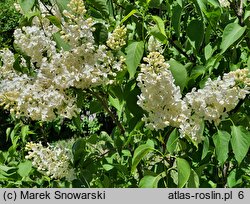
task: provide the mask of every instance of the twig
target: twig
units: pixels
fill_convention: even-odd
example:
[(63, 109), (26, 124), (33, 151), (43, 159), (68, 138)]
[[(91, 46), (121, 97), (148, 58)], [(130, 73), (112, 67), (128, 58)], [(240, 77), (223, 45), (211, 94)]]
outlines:
[(239, 24), (242, 26), (246, 25), (244, 23), (244, 15), (243, 4), (243, 0), (240, 0), (239, 5), (236, 3), (232, 1), (230, 1), (230, 6), (233, 10), (239, 20)]
[(94, 95), (99, 102), (101, 102), (102, 105), (105, 110), (109, 115), (112, 119), (115, 124), (117, 125), (121, 132), (121, 134), (124, 134), (125, 133), (125, 129), (124, 128), (120, 122), (117, 117), (109, 108), (107, 101), (97, 93), (91, 90), (90, 89), (90, 93)]
[(171, 38), (171, 37), (168, 39), (171, 45), (176, 49), (177, 49), (177, 51), (184, 55), (189, 61), (190, 59), (190, 61), (195, 63), (195, 59), (193, 55), (190, 55), (190, 56), (182, 49), (176, 44), (175, 43)]
[(243, 16), (243, 11), (244, 13), (243, 8), (243, 0), (240, 0), (239, 11), (238, 9), (239, 16), (243, 17), (241, 16)]

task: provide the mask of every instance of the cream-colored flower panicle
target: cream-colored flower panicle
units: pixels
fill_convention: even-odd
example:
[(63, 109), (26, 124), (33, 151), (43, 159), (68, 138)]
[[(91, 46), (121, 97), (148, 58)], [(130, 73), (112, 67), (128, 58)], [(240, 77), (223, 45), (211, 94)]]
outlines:
[(163, 51), (163, 44), (158, 41), (155, 37), (151, 36), (150, 35), (148, 42), (148, 48), (149, 52), (158, 52), (162, 53)]
[(234, 78), (235, 82), (237, 86), (242, 86), (243, 88), (248, 90), (250, 86), (250, 73), (249, 69), (238, 69), (234, 71), (232, 71), (224, 75), (224, 79), (233, 78)]
[[(70, 119), (80, 112), (76, 104), (76, 96), (70, 93), (69, 89), (72, 87), (83, 89), (109, 84), (113, 82), (116, 72), (122, 70), (124, 62), (124, 58), (113, 55), (112, 51), (105, 45), (96, 46), (93, 34), (94, 29), (93, 26), (95, 22), (90, 18), (86, 16), (86, 10), (82, 0), (71, 0), (68, 6), (69, 9), (64, 11), (61, 20), (61, 30), (46, 19), (47, 9), (41, 9), (41, 18), (34, 18), (31, 26), (22, 27), (14, 32), (15, 44), (30, 59), (28, 64), (22, 56), (20, 62), (20, 66), (25, 68), (31, 69), (33, 73), (31, 76), (16, 71), (13, 66), (16, 61), (13, 53), (7, 49), (0, 51), (0, 105), (16, 114), (17, 117), (26, 116), (34, 120), (51, 121), (59, 117), (65, 117)], [(124, 36), (127, 30), (123, 27), (114, 31), (114, 36), (120, 35)], [(61, 42), (63, 39), (62, 48), (58, 47), (55, 38)], [(122, 39), (117, 45), (121, 46), (125, 43)], [(56, 7), (52, 7), (52, 12), (57, 14)]]
[(28, 151), (28, 155), (25, 158), (29, 160), (32, 160), (32, 165), (40, 172), (47, 176), (51, 177), (51, 179), (59, 179), (66, 178), (66, 180), (71, 181), (75, 179), (75, 175), (73, 167), (71, 165), (71, 156), (69, 152), (69, 150), (55, 146), (49, 145), (45, 147), (40, 143), (36, 143), (30, 142), (26, 144), (25, 150)]
[(107, 46), (114, 50), (118, 50), (122, 48), (126, 43), (125, 38), (126, 40), (126, 35), (127, 29), (124, 25), (122, 26), (117, 26), (113, 32), (113, 33), (110, 34), (107, 41)]
[(141, 93), (138, 97), (138, 105), (142, 107), (147, 112), (147, 116), (143, 118), (149, 128), (157, 130), (170, 126), (179, 128), (180, 136), (185, 137), (187, 136), (197, 143), (201, 142), (203, 138), (204, 122), (207, 121), (216, 125), (220, 124), (221, 120), (228, 116), (228, 112), (234, 109), (242, 98), (243, 100), (249, 92), (250, 88), (249, 72), (247, 69), (237, 70), (223, 75), (223, 78), (219, 77), (215, 80), (208, 79), (203, 89), (197, 89), (195, 88), (183, 98), (180, 91), (180, 88), (174, 84), (174, 79), (167, 63), (165, 61), (163, 56), (158, 52), (150, 52), (148, 56), (143, 60), (148, 63), (141, 64), (141, 71), (137, 77), (138, 85), (141, 89)]
[(216, 126), (220, 124), (221, 120), (227, 117), (229, 112), (235, 108), (241, 99), (244, 99), (249, 92), (249, 77), (248, 79), (249, 71), (246, 69), (240, 69), (224, 74), (222, 78), (220, 76), (215, 80), (208, 79), (205, 84), (204, 88), (196, 90), (195, 88), (190, 92), (186, 94), (187, 95), (183, 99), (192, 113), (192, 116), (187, 120), (182, 123), (180, 127), (180, 132), (182, 136), (188, 135), (194, 140), (198, 142), (202, 141), (203, 121), (207, 121), (216, 125)]
[(210, 123), (214, 122), (215, 125), (218, 125), (222, 119), (226, 117), (228, 112), (234, 109), (238, 103), (240, 99), (244, 99), (249, 92), (249, 87), (245, 85), (242, 87), (238, 86), (237, 81), (240, 82), (249, 81), (249, 78), (244, 77), (242, 78), (240, 73), (245, 73), (247, 70), (238, 70), (235, 72), (231, 72), (224, 75), (222, 79), (219, 77), (215, 80), (208, 79), (203, 89), (198, 90), (194, 89), (189, 93), (185, 96), (184, 100), (188, 105), (191, 110), (197, 115), (205, 120), (209, 121)]
[(143, 59), (146, 63), (141, 64), (141, 71), (138, 76), (137, 81), (138, 81), (138, 85), (141, 89), (141, 93), (137, 104), (147, 111), (148, 115), (144, 117), (145, 122), (149, 128), (159, 130), (157, 129), (162, 129), (168, 126), (179, 127), (182, 121), (187, 119), (188, 111), (189, 111), (186, 105), (181, 98), (180, 88), (174, 84), (174, 79), (169, 68), (169, 64), (165, 62), (164, 57), (158, 52), (150, 52), (148, 56)]
[(230, 2), (227, 0), (219, 0), (219, 2), (222, 8), (223, 7), (230, 7)]
[(15, 44), (29, 56), (31, 57), (31, 62), (36, 63), (38, 67), (40, 67), (45, 53), (47, 57), (51, 57), (55, 52), (56, 54), (56, 43), (49, 37), (46, 34), (40, 27), (34, 26), (27, 26), (29, 27), (24, 27), (21, 29), (16, 29), (14, 33), (15, 40)]

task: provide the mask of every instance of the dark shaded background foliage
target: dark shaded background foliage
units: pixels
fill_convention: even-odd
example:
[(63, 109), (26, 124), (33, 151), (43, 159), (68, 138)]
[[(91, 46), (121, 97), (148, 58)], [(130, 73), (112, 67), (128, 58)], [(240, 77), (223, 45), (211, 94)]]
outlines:
[(15, 9), (12, 4), (16, 1), (14, 0), (1, 0), (0, 3), (0, 47), (12, 47), (13, 45), (13, 33), (16, 27), (20, 23), (18, 23), (21, 16)]

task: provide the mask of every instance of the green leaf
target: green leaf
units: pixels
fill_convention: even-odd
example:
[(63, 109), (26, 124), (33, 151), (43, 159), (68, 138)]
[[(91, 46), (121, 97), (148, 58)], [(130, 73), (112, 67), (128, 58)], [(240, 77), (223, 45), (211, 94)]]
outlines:
[(172, 18), (172, 22), (175, 33), (179, 39), (180, 36), (180, 28), (181, 30), (180, 24), (182, 9), (182, 7), (178, 4), (172, 8), (173, 12)]
[(168, 139), (167, 143), (167, 147), (166, 147), (168, 152), (171, 154), (173, 154), (177, 146), (177, 144), (179, 137), (176, 127), (171, 133)]
[(208, 43), (204, 49), (205, 53), (205, 59), (207, 60), (211, 58), (215, 50), (212, 48), (211, 43), (209, 43), (209, 45)]
[(209, 151), (209, 138), (207, 137), (204, 138), (203, 146), (202, 155), (201, 159), (204, 159)]
[(65, 42), (61, 37), (60, 33), (54, 33), (53, 35), (53, 39), (54, 39), (56, 43), (58, 48), (61, 48), (65, 51), (69, 51), (71, 49), (70, 45)]
[(32, 11), (25, 13), (25, 17), (29, 20), (34, 17), (37, 16), (41, 15), (39, 14), (41, 13), (37, 10), (32, 10)]
[(9, 167), (4, 165), (0, 165), (0, 170), (1, 170), (7, 173), (10, 171), (13, 172), (11, 171), (18, 169), (15, 167)]
[(233, 152), (238, 163), (240, 164), (246, 155), (249, 149), (250, 143), (250, 133), (241, 126), (231, 126), (231, 136), (232, 134), (231, 143), (233, 151)]
[(82, 108), (86, 105), (85, 102), (85, 97), (86, 97), (84, 92), (80, 89), (76, 89), (75, 92), (76, 92), (77, 100), (77, 106), (78, 108)]
[(89, 104), (89, 109), (92, 115), (94, 113), (101, 112), (103, 110), (102, 105), (99, 101), (96, 101), (92, 100)]
[(191, 171), (188, 182), (187, 183), (187, 187), (190, 188), (199, 188), (200, 183), (199, 182), (199, 177), (197, 173), (192, 169), (191, 170)]
[(209, 19), (209, 23), (211, 27), (215, 30), (216, 30), (219, 25), (218, 22), (220, 20), (222, 12), (221, 14), (221, 8), (219, 5), (219, 7), (212, 9), (214, 10), (206, 11), (205, 15), (207, 19), (208, 18)]
[(97, 144), (99, 140), (100, 142), (101, 138), (100, 139), (99, 135), (94, 134), (90, 136), (86, 139), (86, 143), (93, 144)]
[(19, 124), (16, 124), (13, 130), (11, 131), (10, 138), (12, 142), (12, 144), (16, 143), (14, 141), (20, 137), (18, 136), (17, 132), (20, 128), (21, 127), (21, 123), (17, 123)]
[(177, 2), (182, 8), (183, 4), (183, 1), (181, 0), (177, 0)]
[(68, 6), (67, 6), (70, 2), (70, 0), (55, 0), (56, 3), (61, 13), (65, 10), (68, 10)]
[(247, 69), (250, 69), (250, 57), (249, 55), (247, 62)]
[(113, 169), (115, 167), (113, 165), (109, 164), (103, 164), (103, 167), (105, 171), (109, 171)]
[(110, 16), (109, 15), (108, 4), (107, 5), (107, 0), (89, 0), (87, 1), (91, 6), (92, 4), (94, 8), (100, 12), (106, 17)]
[(28, 176), (32, 169), (32, 162), (27, 160), (28, 161), (25, 161), (19, 164), (18, 167), (17, 173), (22, 177)]
[(94, 25), (92, 26), (95, 28), (95, 32), (94, 30), (93, 34), (95, 41), (98, 45), (103, 44), (107, 41), (108, 37), (108, 31), (106, 27), (107, 26), (105, 26), (101, 23), (97, 23)]
[(6, 140), (7, 142), (9, 138), (11, 133), (11, 128), (9, 126), (6, 130)]
[(197, 52), (199, 50), (202, 44), (204, 36), (204, 28), (203, 21), (199, 20), (193, 20), (188, 24), (187, 31), (187, 36), (188, 36), (191, 43), (194, 48), (196, 48)]
[(112, 106), (116, 108), (118, 112), (118, 116), (121, 117), (122, 112), (124, 104), (124, 101), (119, 100), (119, 98), (113, 97), (110, 95), (109, 96), (109, 101)]
[(152, 16), (153, 19), (157, 25), (158, 28), (161, 33), (165, 36), (166, 36), (165, 27), (164, 21), (158, 16)]
[(124, 92), (121, 86), (117, 85), (112, 85), (114, 86), (110, 87), (109, 91), (111, 96), (112, 96), (119, 99), (121, 102), (124, 98)]
[(200, 76), (205, 74), (206, 70), (206, 68), (205, 67), (200, 65), (196, 65), (196, 66), (192, 68), (190, 79), (191, 78), (195, 80)]
[(143, 144), (136, 148), (132, 159), (132, 166), (131, 171), (132, 173), (135, 172), (137, 166), (144, 156), (150, 152), (154, 150), (154, 142), (152, 140), (148, 140), (146, 144)]
[(246, 29), (246, 25), (245, 27), (241, 27), (239, 24), (235, 23), (229, 23), (225, 28), (223, 32), (221, 46), (220, 44), (221, 54), (223, 53), (234, 43), (243, 35)]
[(126, 21), (129, 19), (127, 18), (129, 18), (136, 13), (138, 13), (138, 10), (134, 9), (133, 10), (128, 13), (130, 14), (128, 14), (121, 20), (120, 24), (122, 24)]
[(204, 16), (204, 12), (205, 14), (207, 9), (206, 8), (206, 4), (207, 0), (197, 0), (195, 1), (194, 1), (197, 11), (202, 18), (203, 20)]
[(53, 24), (59, 28), (61, 29), (61, 20), (55, 16), (50, 15), (45, 17), (48, 18), (52, 24)]
[(82, 121), (80, 117), (80, 115), (76, 115), (78, 116), (72, 118), (73, 123), (78, 129), (79, 130), (82, 132), (83, 132)]
[(149, 8), (161, 8), (161, 3), (162, 5), (163, 0), (151, 0), (149, 3)]
[(160, 17), (156, 16), (152, 16), (152, 17), (156, 24), (157, 25), (150, 30), (151, 35), (152, 35), (156, 38), (161, 42), (164, 44), (168, 43), (167, 42), (167, 38), (165, 30), (165, 24), (164, 22)]
[(21, 72), (22, 72), (22, 69), (20, 65), (21, 56), (17, 56), (15, 59), (14, 64), (13, 62), (13, 67), (16, 71)]
[(158, 183), (162, 178), (166, 176), (166, 173), (164, 172), (156, 176), (151, 175), (147, 175), (142, 178), (139, 183), (139, 187), (142, 188), (156, 188), (158, 187)]
[(2, 179), (9, 180), (9, 177), (13, 177), (17, 174), (16, 173), (15, 171), (10, 173), (8, 173), (4, 171), (3, 172), (0, 168), (0, 178), (2, 182)]
[(185, 159), (181, 158), (177, 158), (176, 160), (177, 162), (178, 178), (178, 188), (182, 188), (187, 182), (189, 179), (191, 173), (191, 169), (189, 164)]
[(32, 8), (34, 6), (35, 0), (19, 0), (19, 3), (21, 7), (24, 12), (24, 13), (28, 13)]
[(233, 169), (230, 173), (227, 178), (227, 184), (229, 188), (232, 188), (236, 186), (237, 185), (242, 183), (242, 178), (240, 177), (241, 178), (237, 178), (237, 174), (236, 169)]
[(133, 78), (136, 72), (136, 70), (142, 58), (144, 50), (144, 45), (143, 41), (139, 41), (141, 42), (133, 42), (127, 47), (126, 47), (125, 51), (127, 55), (126, 58), (126, 63), (130, 77), (131, 78)]
[(134, 118), (138, 120), (137, 118), (141, 118), (142, 117), (144, 112), (143, 112), (142, 108), (137, 105), (138, 96), (141, 92), (141, 90), (136, 85), (136, 84), (135, 80), (132, 80), (128, 83), (127, 83), (123, 93), (126, 105), (125, 108), (129, 110), (128, 111), (129, 115), (133, 114)]
[(29, 126), (27, 125), (23, 126), (22, 125), (21, 131), (22, 141), (25, 142), (26, 141), (26, 137), (29, 135), (30, 131), (29, 130)]
[(170, 64), (170, 70), (172, 73), (175, 80), (175, 84), (180, 87), (181, 91), (182, 90), (186, 87), (188, 78), (187, 71), (185, 67), (180, 63), (173, 59), (171, 59), (171, 60), (167, 62)]
[(157, 26), (156, 26), (151, 29), (150, 30), (150, 34), (152, 35), (162, 43), (165, 44), (167, 43), (167, 37), (163, 34), (161, 33)]
[(218, 132), (213, 135), (213, 141), (215, 145), (215, 149), (216, 157), (219, 162), (220, 165), (223, 165), (226, 160), (227, 160), (228, 156), (229, 147), (229, 143), (231, 136), (228, 132), (224, 131), (218, 130)]
[(82, 159), (82, 157), (83, 159), (86, 153), (86, 141), (83, 139), (78, 139), (74, 144), (72, 148), (72, 152), (74, 157), (74, 161), (75, 163)]
[(217, 69), (220, 64), (220, 62), (223, 57), (223, 55), (222, 55), (218, 53), (218, 54), (215, 55), (208, 59), (205, 66), (205, 70), (208, 71), (209, 71), (210, 74), (213, 70), (213, 69)]

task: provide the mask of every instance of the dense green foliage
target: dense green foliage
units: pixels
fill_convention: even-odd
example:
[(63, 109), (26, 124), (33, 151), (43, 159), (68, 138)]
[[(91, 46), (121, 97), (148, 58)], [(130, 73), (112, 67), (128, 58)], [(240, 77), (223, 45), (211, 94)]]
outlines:
[[(183, 97), (194, 88), (202, 89), (209, 77), (214, 80), (226, 73), (245, 68), (250, 70), (250, 2), (245, 0), (241, 1), (232, 0), (230, 6), (224, 7), (216, 0), (84, 0), (87, 16), (96, 19), (94, 35), (96, 45), (105, 44), (109, 35), (119, 25), (123, 25), (127, 28), (126, 43), (120, 50), (113, 53), (126, 57), (124, 70), (117, 72), (114, 83), (83, 89), (72, 88), (72, 92), (77, 96), (77, 104), (83, 113), (72, 119), (62, 119), (46, 122), (32, 120), (24, 116), (16, 119), (14, 114), (2, 108), (0, 114), (0, 187), (151, 187), (250, 187), (250, 154), (249, 150), (250, 142), (250, 98), (247, 94), (218, 124), (203, 119), (202, 142), (196, 142), (189, 136), (181, 137), (178, 127), (169, 125), (160, 130), (150, 130), (142, 119), (144, 115), (149, 114), (136, 103), (141, 92), (137, 79), (142, 67), (143, 59), (149, 52), (149, 39), (151, 35), (162, 44), (162, 54), (170, 66), (170, 70)], [(76, 178), (71, 182), (64, 179), (53, 179), (43, 174), (33, 166), (30, 160), (25, 159), (26, 151), (25, 146), (29, 141), (40, 142), (45, 146), (49, 143), (56, 144), (72, 150), (72, 164), (76, 173)], [(13, 1), (0, 1), (0, 24), (0, 48), (8, 46), (13, 49), (13, 30), (17, 25), (19, 16), (11, 5)], [(34, 0), (20, 1), (24, 14), (21, 20), (21, 25), (30, 25), (33, 18), (40, 15), (38, 1)], [(67, 8), (68, 0), (58, 1), (40, 1), (49, 7), (56, 4), (61, 11)], [(58, 49), (68, 49), (67, 43), (60, 38), (56, 38)], [(60, 21), (51, 13), (49, 21), (60, 28)], [(15, 51), (20, 55), (25, 54)]]
[(0, 47), (11, 46), (13, 46), (13, 32), (15, 28), (18, 24), (19, 19), (21, 16), (15, 9), (13, 5), (13, 3), (16, 1), (12, 0), (1, 0), (0, 3), (0, 9), (1, 7), (0, 14)]

